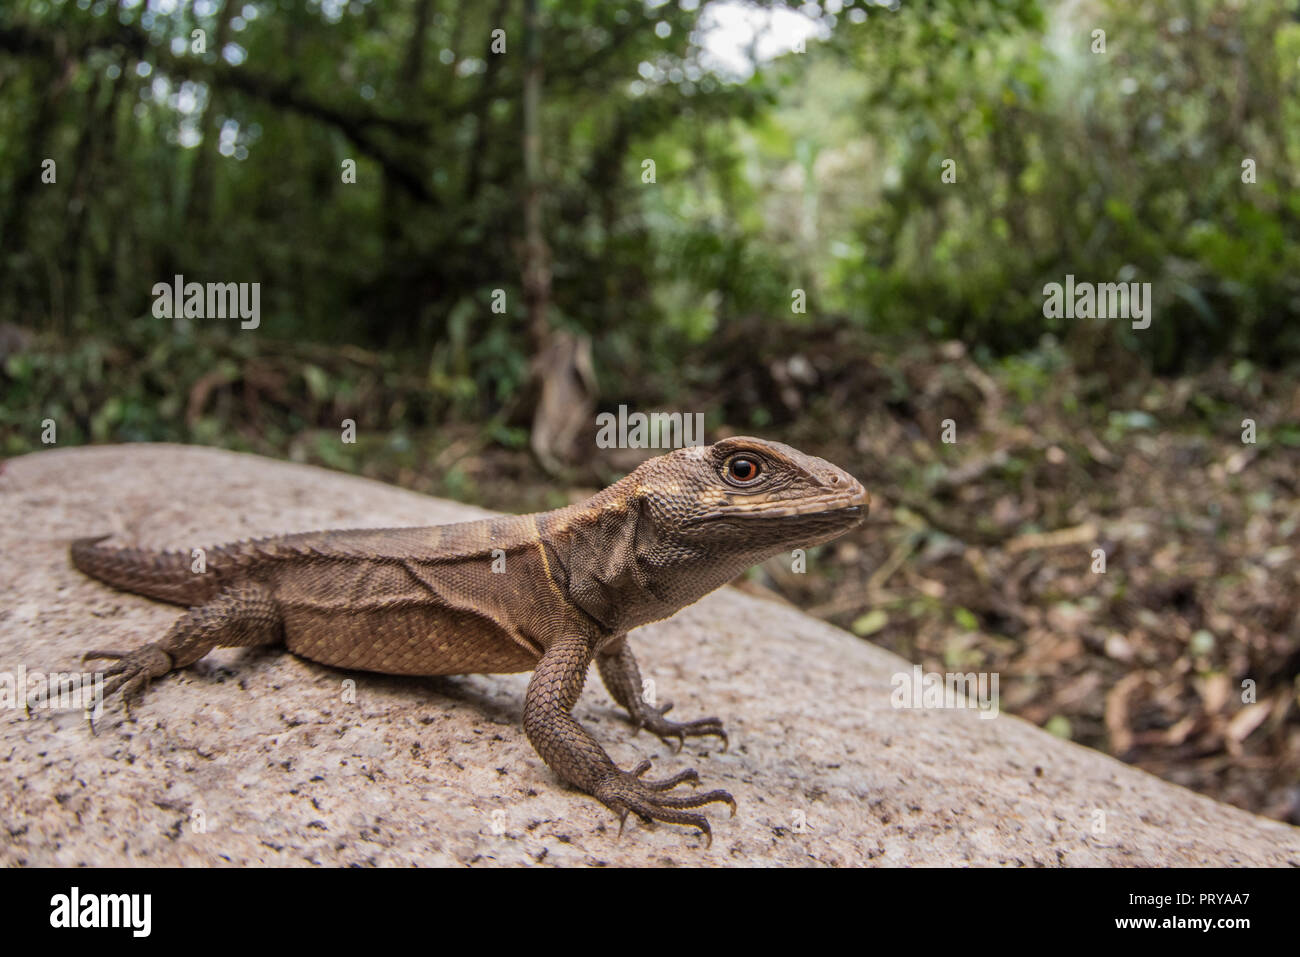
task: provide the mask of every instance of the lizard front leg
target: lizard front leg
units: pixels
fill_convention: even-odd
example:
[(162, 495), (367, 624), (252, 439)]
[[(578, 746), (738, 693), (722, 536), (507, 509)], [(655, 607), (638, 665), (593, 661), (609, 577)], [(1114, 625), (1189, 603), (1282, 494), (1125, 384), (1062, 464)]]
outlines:
[(278, 643), (283, 637), (283, 623), (279, 607), (267, 589), (258, 584), (247, 584), (229, 588), (207, 603), (192, 608), (175, 623), (161, 641), (150, 643), (132, 651), (92, 650), (82, 656), (83, 662), (89, 659), (109, 659), (117, 662), (103, 671), (110, 679), (104, 686), (105, 698), (120, 689), (124, 705), (129, 711), (130, 701), (141, 698), (151, 680), (198, 661), (217, 646), (251, 646)]
[(542, 759), (564, 780), (595, 797), (620, 817), (620, 831), (630, 811), (640, 817), (696, 827), (711, 841), (711, 830), (705, 815), (685, 810), (717, 802), (730, 804), (733, 816), (737, 805), (728, 791), (716, 790), (701, 794), (679, 795), (665, 793), (685, 782), (698, 782), (698, 772), (689, 769), (662, 781), (644, 780), (651, 763), (646, 759), (630, 772), (620, 770), (593, 737), (572, 717), (571, 710), (581, 692), (592, 657), (591, 642), (587, 637), (579, 636), (556, 640), (542, 657), (529, 684), (525, 702), (523, 723), (527, 736)]
[(598, 668), (605, 686), (615, 701), (627, 711), (634, 726), (638, 729), (644, 727), (665, 742), (671, 737), (677, 737), (679, 750), (684, 744), (685, 737), (714, 735), (722, 739), (724, 751), (729, 743), (720, 718), (710, 717), (687, 722), (668, 721), (664, 716), (672, 707), (671, 701), (657, 707), (645, 700), (639, 668), (625, 635), (620, 635), (596, 656)]

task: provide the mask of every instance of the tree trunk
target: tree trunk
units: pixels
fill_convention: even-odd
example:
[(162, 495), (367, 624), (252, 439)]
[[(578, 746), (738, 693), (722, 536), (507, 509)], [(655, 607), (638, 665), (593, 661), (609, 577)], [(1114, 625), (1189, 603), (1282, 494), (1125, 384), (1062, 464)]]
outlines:
[(523, 82), (523, 152), (525, 178), (524, 217), (525, 230), (524, 259), (522, 282), (528, 334), (533, 354), (540, 355), (547, 342), (548, 325), (546, 316), (549, 303), (551, 274), (548, 258), (549, 254), (542, 231), (541, 216), (541, 177), (540, 106), (542, 75), (540, 28), (538, 14), (538, 0), (525, 0), (524, 32), (525, 54), (525, 68)]
[[(215, 79), (209, 81), (207, 102), (202, 121), (202, 141), (197, 150), (184, 221), (193, 228), (206, 233), (213, 207), (214, 169), (219, 157), (219, 130), (217, 124), (224, 97)], [(238, 5), (236, 0), (225, 0), (219, 15), (213, 45), (208, 52), (214, 52), (219, 60), (231, 34), (231, 23)]]

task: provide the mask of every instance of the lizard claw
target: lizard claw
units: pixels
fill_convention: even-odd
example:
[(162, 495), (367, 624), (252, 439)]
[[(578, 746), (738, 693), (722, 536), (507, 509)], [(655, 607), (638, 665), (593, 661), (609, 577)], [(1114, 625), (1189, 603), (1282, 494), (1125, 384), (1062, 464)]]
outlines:
[(644, 780), (643, 776), (650, 767), (649, 760), (643, 760), (630, 772), (615, 770), (594, 787), (592, 794), (613, 811), (620, 818), (620, 836), (629, 813), (635, 813), (643, 820), (649, 822), (655, 820), (697, 828), (705, 837), (707, 846), (711, 846), (711, 828), (704, 815), (690, 810), (712, 803), (728, 803), (734, 818), (737, 806), (733, 797), (725, 790), (715, 790), (700, 794), (667, 794), (666, 792), (685, 782), (698, 783), (699, 777), (695, 769), (688, 769), (664, 780)]

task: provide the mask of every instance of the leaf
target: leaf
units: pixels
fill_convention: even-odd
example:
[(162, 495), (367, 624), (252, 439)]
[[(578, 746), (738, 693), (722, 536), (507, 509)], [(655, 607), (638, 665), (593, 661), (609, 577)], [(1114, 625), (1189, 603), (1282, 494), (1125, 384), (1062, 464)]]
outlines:
[(301, 371), (313, 400), (321, 401), (329, 397), (330, 391), (328, 377), (324, 371), (315, 365), (303, 364)]
[(852, 632), (862, 638), (881, 630), (888, 624), (888, 614), (879, 608), (857, 618), (851, 625)]
[(1044, 728), (1047, 732), (1053, 735), (1066, 740), (1070, 740), (1072, 736), (1072, 729), (1070, 721), (1063, 715), (1054, 715), (1046, 724)]

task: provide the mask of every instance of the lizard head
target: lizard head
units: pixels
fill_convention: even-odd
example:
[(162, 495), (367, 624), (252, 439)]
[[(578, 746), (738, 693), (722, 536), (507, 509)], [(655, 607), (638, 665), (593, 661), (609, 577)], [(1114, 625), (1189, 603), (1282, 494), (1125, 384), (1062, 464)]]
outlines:
[(858, 480), (826, 460), (807, 455), (787, 445), (751, 437), (733, 437), (708, 446), (679, 449), (641, 467), (647, 471), (638, 488), (645, 515), (649, 515), (662, 538), (687, 543), (705, 543), (718, 558), (730, 550), (739, 554), (762, 553), (763, 558), (788, 548), (813, 546), (833, 539), (863, 522), (870, 497)]
[(787, 445), (751, 437), (733, 437), (708, 446), (686, 447), (647, 462), (630, 475), (640, 507), (635, 550), (637, 563), (652, 593), (692, 601), (735, 577), (746, 568), (783, 551), (826, 543), (859, 525), (865, 517), (870, 497), (860, 482), (830, 462), (803, 453)]
[(552, 542), (567, 541), (565, 568), (574, 601), (613, 634), (665, 617), (738, 576), (744, 569), (781, 552), (825, 543), (862, 523), (870, 500), (861, 483), (835, 465), (779, 443), (737, 436), (706, 446), (689, 446), (646, 461), (625, 478), (587, 502), (559, 512), (551, 533)]

